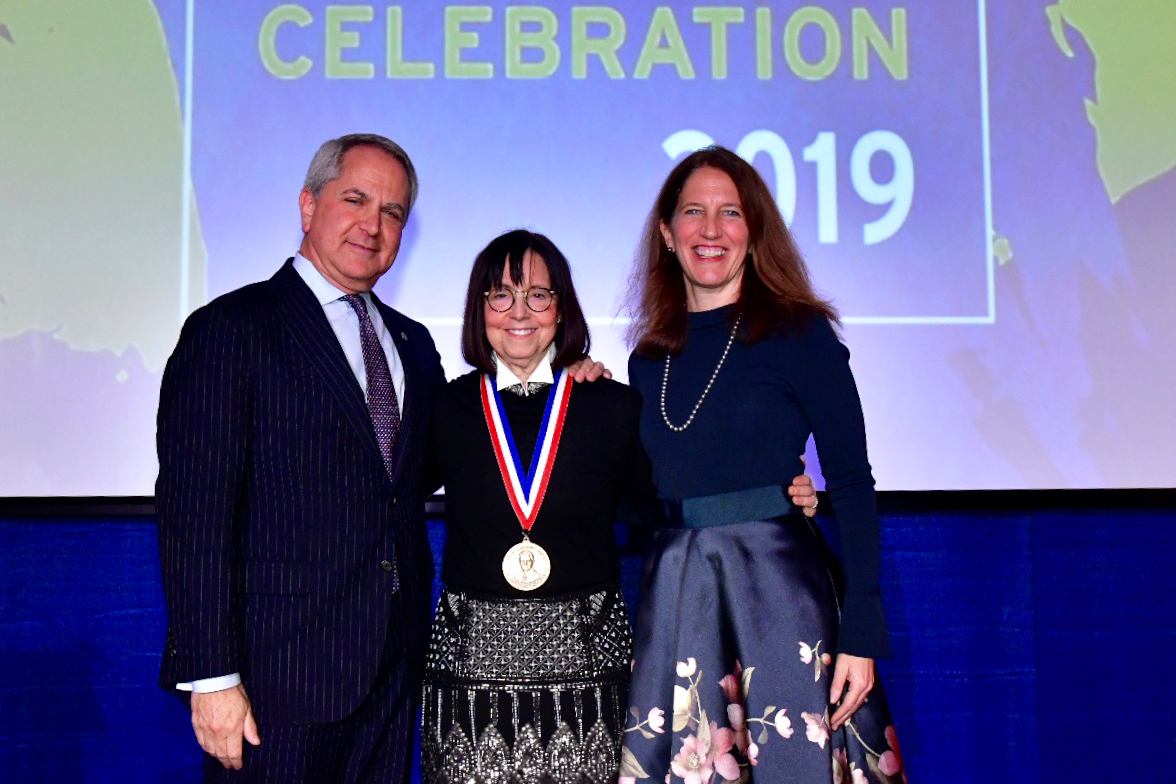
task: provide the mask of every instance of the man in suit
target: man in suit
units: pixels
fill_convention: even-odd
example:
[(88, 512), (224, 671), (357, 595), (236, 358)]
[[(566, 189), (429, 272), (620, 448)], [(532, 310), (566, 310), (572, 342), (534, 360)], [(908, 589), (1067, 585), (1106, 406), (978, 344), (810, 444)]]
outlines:
[(350, 135), (324, 143), (311, 163), (300, 199), (303, 239), (298, 253), (270, 279), (224, 295), (190, 316), (164, 374), (158, 420), (159, 476), (156, 491), (162, 569), (169, 621), (160, 685), (191, 692), (192, 725), (206, 756), (206, 780), (407, 782), (418, 686), (427, 641), (432, 560), (426, 536), (422, 471), (433, 390), (445, 381), (438, 353), (425, 327), (380, 303), (370, 289), (393, 264), (418, 189), (413, 163), (399, 146), (382, 136)]

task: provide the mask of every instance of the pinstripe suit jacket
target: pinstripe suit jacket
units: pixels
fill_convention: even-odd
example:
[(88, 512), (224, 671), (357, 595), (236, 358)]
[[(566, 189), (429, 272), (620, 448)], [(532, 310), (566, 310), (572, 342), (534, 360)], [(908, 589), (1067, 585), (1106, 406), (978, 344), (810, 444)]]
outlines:
[(433, 393), (444, 381), (439, 357), (426, 328), (376, 301), (405, 370), (406, 402), (393, 475), (385, 471), (363, 394), (319, 303), (288, 261), (273, 278), (221, 296), (189, 317), (163, 375), (156, 442), (160, 464), (156, 495), (161, 561), (169, 627), (161, 671), (162, 687), (239, 671), (259, 721), (313, 723), (339, 720), (353, 712), (372, 685), (395, 607), (397, 629), (403, 628), (411, 662), (420, 660), (427, 641), (432, 560), (425, 530), (423, 464)]

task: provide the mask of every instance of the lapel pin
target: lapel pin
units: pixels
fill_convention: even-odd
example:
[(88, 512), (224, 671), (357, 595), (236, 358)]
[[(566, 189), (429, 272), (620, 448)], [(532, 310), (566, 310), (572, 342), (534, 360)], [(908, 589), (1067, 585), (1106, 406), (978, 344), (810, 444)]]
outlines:
[(399, 336), (403, 339), (401, 340), (407, 341), (408, 339), (407, 335), (406, 333), (402, 331)]

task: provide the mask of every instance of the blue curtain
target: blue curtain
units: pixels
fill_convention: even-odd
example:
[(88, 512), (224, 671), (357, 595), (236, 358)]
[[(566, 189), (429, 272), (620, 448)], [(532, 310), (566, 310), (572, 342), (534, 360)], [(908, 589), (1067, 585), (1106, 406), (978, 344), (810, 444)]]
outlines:
[[(883, 516), (883, 585), (896, 656), (881, 665), (911, 782), (1160, 781), (1176, 759), (1176, 601), (1176, 511), (1028, 511), (1011, 513), (946, 512), (889, 514)], [(165, 629), (154, 522), (140, 518), (55, 521), (0, 519), (0, 780), (91, 782), (199, 782), (201, 762), (184, 706), (155, 686)], [(632, 554), (624, 563), (625, 589), (633, 599), (641, 558)], [(445, 533), (439, 522), (430, 529), (438, 558)]]

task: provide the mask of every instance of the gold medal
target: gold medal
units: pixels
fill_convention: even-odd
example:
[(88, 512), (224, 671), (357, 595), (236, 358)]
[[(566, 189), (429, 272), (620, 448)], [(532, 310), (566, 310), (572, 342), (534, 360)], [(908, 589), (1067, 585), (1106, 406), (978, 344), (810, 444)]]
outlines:
[(488, 374), (482, 376), (481, 396), (483, 408), (494, 452), (509, 500), (522, 528), (523, 541), (508, 550), (502, 562), (503, 577), (515, 589), (529, 591), (539, 588), (547, 581), (551, 570), (550, 558), (544, 549), (530, 541), (528, 534), (537, 518), (553, 469), (572, 389), (569, 375), (561, 370), (556, 370), (554, 388), (550, 394), (540, 429), (530, 471), (525, 470), (512, 439), (500, 396)]
[(518, 590), (527, 591), (536, 589), (545, 583), (550, 573), (551, 567), (549, 556), (543, 548), (524, 537), (524, 540), (508, 550), (502, 562), (502, 570), (505, 578), (510, 585)]

